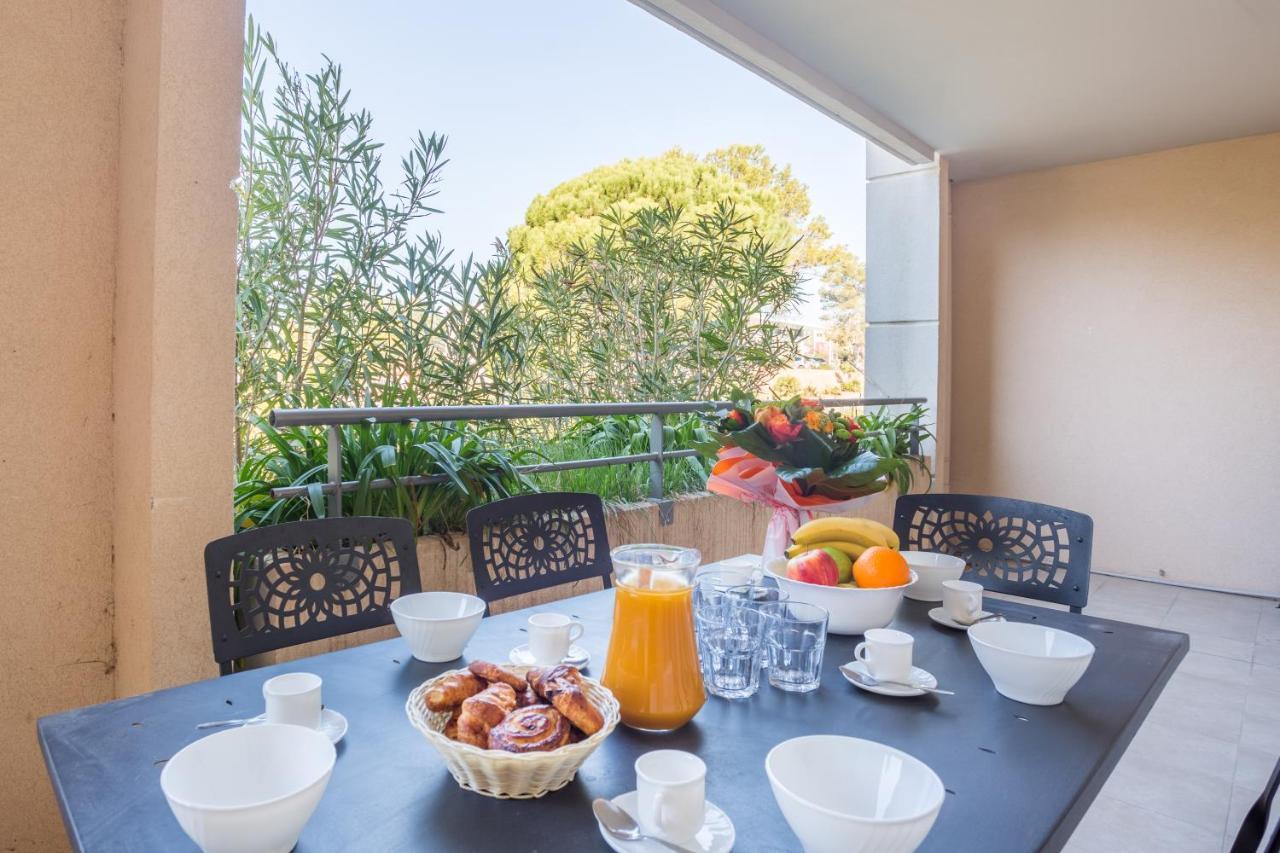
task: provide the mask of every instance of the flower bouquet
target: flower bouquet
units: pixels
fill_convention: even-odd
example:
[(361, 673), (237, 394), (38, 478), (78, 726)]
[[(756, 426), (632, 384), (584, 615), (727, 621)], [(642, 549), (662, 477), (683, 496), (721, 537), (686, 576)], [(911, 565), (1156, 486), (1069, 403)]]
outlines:
[(816, 510), (835, 513), (850, 508), (856, 499), (880, 492), (893, 483), (905, 494), (913, 483), (913, 463), (923, 467), (923, 461), (914, 449), (919, 438), (929, 434), (922, 422), (927, 410), (917, 405), (908, 412), (891, 417), (884, 409), (852, 415), (827, 410), (820, 401), (798, 398), (765, 404), (735, 392), (731, 407), (707, 416), (713, 440), (698, 445), (698, 450), (716, 459), (708, 480), (708, 490), (748, 502), (764, 503), (774, 508), (766, 537), (764, 552), (765, 561), (781, 556), (794, 530)]

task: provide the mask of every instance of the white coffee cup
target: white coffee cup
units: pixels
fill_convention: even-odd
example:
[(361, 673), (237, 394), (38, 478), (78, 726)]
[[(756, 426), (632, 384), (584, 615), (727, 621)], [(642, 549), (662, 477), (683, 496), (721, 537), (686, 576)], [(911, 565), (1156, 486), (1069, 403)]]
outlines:
[(262, 690), (265, 702), (265, 717), (267, 723), (298, 725), (317, 729), (321, 722), (322, 702), (321, 698), (322, 680), (317, 674), (297, 672), (276, 676), (264, 682)]
[(568, 654), (571, 644), (582, 636), (585, 629), (581, 623), (564, 615), (555, 613), (536, 613), (528, 618), (527, 631), (529, 638), (529, 649), (536, 663), (543, 666), (558, 665)]
[(638, 821), (644, 833), (674, 843), (681, 843), (694, 837), (705, 823), (705, 784), (706, 766), (700, 758), (688, 752), (665, 749), (644, 753), (635, 761), (638, 801)]
[(872, 677), (878, 680), (909, 683), (912, 670), (912, 656), (914, 640), (910, 634), (892, 629), (870, 629), (865, 632), (865, 641), (858, 643), (854, 650), (854, 657), (865, 664)]
[(968, 625), (978, 619), (982, 611), (983, 587), (978, 583), (961, 580), (949, 580), (942, 583), (943, 605), (948, 615), (955, 622)]

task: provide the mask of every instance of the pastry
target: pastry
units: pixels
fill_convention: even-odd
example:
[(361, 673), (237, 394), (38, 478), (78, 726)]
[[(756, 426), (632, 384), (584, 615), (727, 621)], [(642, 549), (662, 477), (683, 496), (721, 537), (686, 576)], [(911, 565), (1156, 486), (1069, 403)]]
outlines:
[(497, 725), (491, 728), (488, 735), (488, 748), (514, 753), (521, 753), (551, 751), (569, 742), (570, 724), (554, 707), (539, 704), (516, 709), (511, 712)]
[(486, 681), (469, 672), (452, 674), (440, 680), (426, 692), (425, 703), (428, 710), (436, 712), (447, 711), (457, 707), (466, 699), (483, 691), (487, 687)]
[(517, 707), (524, 707), (541, 704), (542, 700), (530, 685), (525, 684), (523, 690), (517, 689)]
[(527, 675), (528, 681), (535, 691), (552, 705), (576, 727), (589, 736), (599, 731), (604, 725), (603, 715), (589, 700), (582, 688), (581, 676), (576, 668), (564, 664), (547, 669), (531, 669)]
[(449, 718), (444, 727), (443, 732), (446, 737), (455, 740), (457, 739), (458, 731), (458, 720), (461, 715), (461, 707), (459, 706), (453, 710)]
[(475, 661), (469, 664), (468, 668), (471, 673), (491, 683), (504, 683), (519, 692), (527, 687), (526, 679), (515, 672), (499, 665), (485, 661)]
[(457, 725), (457, 740), (482, 748), (488, 748), (488, 740), (490, 729), (501, 722), (516, 706), (516, 695), (514, 689), (504, 683), (493, 683), (481, 692), (463, 701)]

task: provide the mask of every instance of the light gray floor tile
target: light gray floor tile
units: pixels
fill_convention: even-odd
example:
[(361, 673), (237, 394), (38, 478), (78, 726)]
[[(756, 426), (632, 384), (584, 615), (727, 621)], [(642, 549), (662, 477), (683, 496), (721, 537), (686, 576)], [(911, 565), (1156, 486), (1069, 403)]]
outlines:
[(1163, 620), (1160, 627), (1183, 632), (1193, 635), (1205, 635), (1252, 643), (1256, 637), (1260, 611), (1252, 608), (1238, 608), (1213, 604), (1176, 600)]
[(1252, 687), (1280, 692), (1280, 668), (1269, 667), (1255, 662), (1251, 669), (1251, 676), (1250, 683)]
[[(1176, 599), (1180, 591), (1177, 587), (1120, 578), (1106, 578), (1106, 582), (1102, 589), (1102, 598), (1109, 602), (1168, 608)], [(1091, 602), (1093, 598), (1093, 589), (1091, 585)]]
[(1243, 661), (1211, 655), (1202, 652), (1190, 651), (1184, 658), (1177, 671), (1178, 675), (1193, 676), (1204, 681), (1206, 690), (1217, 690), (1228, 688), (1239, 690), (1247, 690), (1255, 680), (1253, 674), (1254, 666)]
[(1263, 790), (1280, 757), (1280, 753), (1255, 747), (1240, 745), (1238, 752), (1234, 782), (1235, 786), (1254, 792), (1255, 796)]
[[(1229, 851), (1246, 813), (1258, 798), (1260, 791), (1235, 786), (1232, 791), (1232, 798), (1222, 847), (1223, 851)], [(1269, 838), (1280, 820), (1280, 810), (1273, 809), (1264, 838)]]
[(1280, 608), (1273, 605), (1263, 609), (1260, 614), (1260, 619), (1256, 638), (1258, 641), (1271, 640), (1280, 641)]
[(1272, 602), (1108, 577), (1092, 587), (1087, 615), (1186, 632), (1192, 647), (1066, 848), (1073, 853), (1118, 853), (1122, 851), (1227, 851), (1242, 817), (1270, 775), (1280, 754), (1280, 612)]
[(1084, 613), (1099, 618), (1152, 627), (1160, 627), (1168, 608), (1165, 607), (1107, 601), (1095, 603), (1092, 598), (1089, 606), (1085, 608)]
[(1220, 850), (1221, 833), (1209, 831), (1181, 820), (1147, 810), (1101, 794), (1094, 802), (1071, 838), (1067, 848), (1085, 853), (1119, 853), (1123, 851), (1162, 851), (1166, 853), (1203, 853)]
[(1202, 606), (1219, 607), (1236, 610), (1260, 611), (1270, 603), (1267, 599), (1200, 590), (1180, 588), (1177, 598), (1177, 602), (1183, 602)]
[(1255, 644), (1253, 658), (1254, 663), (1280, 670), (1280, 640), (1262, 640)]
[(1238, 689), (1206, 690), (1203, 679), (1179, 673), (1172, 677), (1148, 717), (1149, 722), (1162, 724), (1174, 729), (1215, 739), (1234, 745), (1239, 741), (1247, 699), (1247, 691)]
[(1202, 634), (1194, 634), (1190, 636), (1192, 650), (1220, 657), (1224, 657), (1242, 661), (1253, 661), (1254, 649), (1254, 644), (1249, 642), (1229, 639)]

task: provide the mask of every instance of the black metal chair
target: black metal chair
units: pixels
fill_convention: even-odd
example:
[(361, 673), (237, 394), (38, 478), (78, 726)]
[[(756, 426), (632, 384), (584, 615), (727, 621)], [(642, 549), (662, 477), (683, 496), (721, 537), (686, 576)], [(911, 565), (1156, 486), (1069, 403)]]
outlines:
[(412, 524), (401, 518), (353, 517), (301, 521), (253, 529), (210, 542), (204, 551), (213, 650), (222, 674), (229, 674), (239, 658), (392, 623), (390, 604), (398, 596), (422, 591)]
[(604, 589), (612, 586), (612, 565), (602, 503), (598, 495), (587, 493), (561, 492), (518, 496), (497, 501), (471, 509), (466, 516), (476, 594), (486, 602), (486, 613), (493, 602), (512, 596), (595, 577), (602, 579)]
[(1067, 605), (1072, 612), (1080, 613), (1088, 600), (1093, 522), (1090, 516), (1053, 506), (1005, 498), (962, 494), (921, 494), (900, 496), (896, 503), (894, 525), (903, 550), (921, 550), (948, 553), (962, 558), (968, 563), (963, 577), (979, 582), (990, 591)]
[(1270, 815), (1280, 789), (1280, 762), (1278, 762), (1272, 773), (1266, 786), (1257, 800), (1246, 814), (1230, 849), (1231, 853), (1280, 853), (1280, 826), (1277, 827), (1265, 849), (1262, 846)]

